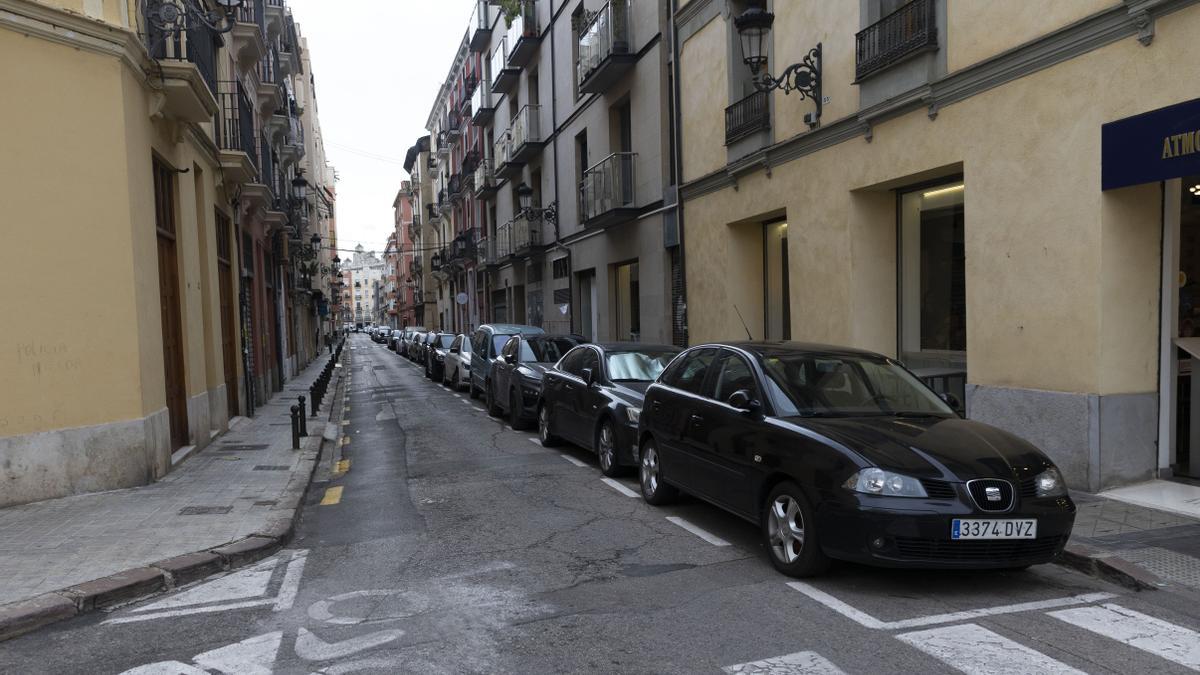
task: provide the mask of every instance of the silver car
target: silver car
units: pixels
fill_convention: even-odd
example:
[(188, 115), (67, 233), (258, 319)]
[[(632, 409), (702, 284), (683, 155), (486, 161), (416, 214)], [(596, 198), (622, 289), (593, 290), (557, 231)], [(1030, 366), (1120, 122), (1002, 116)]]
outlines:
[(443, 384), (450, 386), (457, 391), (465, 385), (469, 385), (472, 354), (471, 342), (470, 337), (464, 334), (459, 334), (455, 338), (446, 356), (443, 371)]

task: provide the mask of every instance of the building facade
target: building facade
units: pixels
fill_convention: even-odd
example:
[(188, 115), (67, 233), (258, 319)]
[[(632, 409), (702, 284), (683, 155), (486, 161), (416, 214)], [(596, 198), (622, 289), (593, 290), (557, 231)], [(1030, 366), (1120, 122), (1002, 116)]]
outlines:
[[(305, 218), (307, 196), (299, 194), (300, 161), (310, 152), (304, 129), (317, 128), (315, 103), (302, 110), (296, 96), (312, 97), (298, 30), (283, 0), (251, 0), (227, 16), (216, 31), (192, 20), (184, 29), (163, 20), (155, 5), (122, 0), (91, 2), (4, 0), (0, 4), (0, 83), (14, 105), (0, 106), (0, 121), (17, 132), (0, 135), (0, 156), (10, 159), (1, 166), (7, 240), (1, 254), (15, 281), (8, 305), (17, 319), (3, 337), (0, 451), (0, 506), (148, 483), (209, 442), (237, 415), (248, 415), (316, 352), (312, 334), (321, 279), (304, 287), (330, 260), (314, 254), (315, 274), (297, 276), (298, 253), (313, 235), (333, 236), (333, 191), (323, 167), (313, 167), (305, 183), (328, 198), (323, 218)], [(88, 287), (100, 299), (80, 303), (78, 284), (42, 278), (24, 266), (47, 255), (88, 273)], [(70, 305), (82, 330), (49, 338), (46, 328)], [(37, 278), (36, 290), (21, 285)]]
[[(678, 0), (673, 6), (677, 46), (687, 307), (691, 342), (747, 337), (802, 340), (863, 347), (897, 357), (939, 390), (955, 394), (968, 416), (1012, 431), (1044, 448), (1063, 469), (1072, 488), (1092, 490), (1173, 473), (1194, 475), (1190, 393), (1191, 342), (1198, 311), (1191, 302), (1197, 263), (1191, 234), (1197, 223), (1196, 176), (1196, 71), (1200, 9), (1192, 2), (1077, 0), (1036, 4), (933, 0), (790, 1)], [(820, 89), (805, 96), (757, 88), (734, 20), (756, 4), (775, 14), (762, 50), (766, 71), (777, 77), (793, 63), (817, 67)], [(1126, 181), (1102, 181), (1102, 176), (1139, 162), (1163, 165)], [(1136, 159), (1124, 124), (1143, 131), (1152, 158)]]

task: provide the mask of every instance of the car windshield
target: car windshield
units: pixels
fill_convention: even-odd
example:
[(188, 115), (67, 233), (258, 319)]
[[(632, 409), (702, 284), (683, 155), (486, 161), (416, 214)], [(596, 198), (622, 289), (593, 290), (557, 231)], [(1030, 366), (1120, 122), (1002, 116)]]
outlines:
[(629, 352), (608, 352), (606, 356), (606, 362), (610, 379), (616, 382), (629, 381), (654, 381), (678, 352)]
[(535, 336), (522, 341), (519, 361), (525, 363), (537, 362), (539, 363), (556, 362), (569, 351), (580, 343), (577, 339), (565, 337), (551, 337)]
[(451, 335), (441, 335), (436, 340), (439, 347), (448, 349), (454, 341), (455, 336)]
[(952, 417), (955, 413), (936, 395), (906, 370), (887, 359), (862, 356), (838, 356), (803, 354), (771, 355), (763, 359), (764, 370), (769, 380), (796, 409), (791, 411), (781, 409), (780, 413), (806, 416), (883, 416), (887, 415)]

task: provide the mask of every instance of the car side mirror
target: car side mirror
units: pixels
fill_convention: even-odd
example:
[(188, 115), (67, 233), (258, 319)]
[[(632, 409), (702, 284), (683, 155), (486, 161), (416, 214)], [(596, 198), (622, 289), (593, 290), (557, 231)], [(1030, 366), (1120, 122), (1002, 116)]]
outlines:
[(504, 361), (508, 364), (512, 364), (516, 363), (516, 355), (506, 355), (502, 357)]
[(953, 393), (946, 392), (938, 394), (938, 395), (944, 402), (957, 412), (960, 408), (961, 403)]
[(751, 390), (741, 389), (731, 394), (727, 402), (731, 406), (739, 410), (751, 413), (755, 412), (762, 406), (759, 402), (753, 399)]
[(460, 353), (460, 348), (458, 347), (451, 347), (450, 352), (454, 354)]
[(596, 372), (590, 368), (582, 368), (581, 373), (582, 377), (586, 385), (590, 387), (595, 385), (597, 383), (598, 379)]

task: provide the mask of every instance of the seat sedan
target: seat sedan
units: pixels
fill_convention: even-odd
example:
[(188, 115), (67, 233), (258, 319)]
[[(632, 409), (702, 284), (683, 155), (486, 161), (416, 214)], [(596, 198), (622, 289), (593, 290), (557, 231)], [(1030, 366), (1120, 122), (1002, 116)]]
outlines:
[(573, 348), (580, 344), (580, 340), (574, 336), (532, 335), (519, 334), (510, 337), (492, 363), (492, 370), (485, 396), (487, 411), (495, 417), (507, 413), (513, 429), (520, 430), (526, 428), (535, 415), (537, 406), (541, 397), (542, 379), (545, 372)]
[(426, 377), (436, 382), (441, 382), (444, 376), (445, 361), (451, 346), (456, 336), (451, 333), (433, 333), (427, 346), (424, 366)]
[(1018, 568), (1052, 561), (1062, 551), (1073, 526), (1075, 508), (1059, 470), (1042, 451), (1017, 436), (982, 423), (961, 419), (950, 406), (898, 363), (879, 354), (851, 349), (785, 342), (750, 342), (698, 346), (679, 355), (647, 391), (640, 426), (640, 478), (642, 495), (651, 504), (667, 504), (681, 489), (758, 524), (771, 563), (784, 574), (807, 577), (825, 571), (831, 558), (894, 567), (949, 568)]
[(472, 348), (470, 336), (463, 334), (456, 336), (446, 356), (443, 371), (443, 384), (451, 387), (456, 391), (460, 391), (464, 384), (469, 384), (472, 356)]
[(601, 470), (606, 476), (613, 477), (624, 473), (627, 467), (637, 466), (639, 418), (646, 390), (680, 351), (677, 347), (634, 343), (584, 344), (574, 349), (544, 375), (542, 400), (537, 411), (539, 436), (543, 445), (552, 447), (560, 438), (596, 452)]

